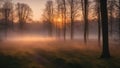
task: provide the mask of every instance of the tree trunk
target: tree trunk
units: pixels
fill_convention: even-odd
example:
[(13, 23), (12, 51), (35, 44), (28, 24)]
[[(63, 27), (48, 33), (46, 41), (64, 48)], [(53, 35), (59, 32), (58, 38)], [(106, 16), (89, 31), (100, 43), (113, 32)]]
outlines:
[(74, 22), (73, 15), (73, 11), (74, 7), (73, 0), (71, 0), (71, 40), (73, 40), (74, 27)]
[(112, 38), (113, 30), (113, 8), (114, 4), (113, 6), (114, 2), (115, 1), (110, 1), (110, 34)]
[(97, 10), (98, 23), (98, 45), (100, 48), (101, 42), (101, 19), (100, 6), (100, 0), (96, 0)]
[(100, 22), (101, 18), (100, 7), (100, 0), (97, 1), (98, 7), (97, 6), (98, 16), (98, 44), (100, 47), (101, 43), (100, 45), (101, 41), (101, 20)]
[(84, 30), (84, 42), (86, 43), (87, 42), (88, 34), (88, 0), (84, 0), (84, 13), (85, 11), (84, 16), (84, 23), (85, 21)]
[(102, 25), (102, 36), (103, 34), (102, 38), (103, 42), (103, 46), (101, 58), (110, 58), (109, 46), (108, 39), (108, 19), (107, 6), (107, 0), (100, 0), (101, 11), (101, 15)]
[(81, 0), (82, 11), (84, 22), (84, 42), (86, 43), (87, 42), (88, 30), (88, 10), (87, 12), (88, 8), (88, 0)]
[[(120, 12), (119, 13), (119, 40), (120, 38)], [(119, 1), (119, 8), (120, 6), (120, 0)], [(120, 11), (120, 7), (119, 10)]]
[(66, 2), (67, 1), (63, 0), (64, 10), (64, 40), (66, 40)]

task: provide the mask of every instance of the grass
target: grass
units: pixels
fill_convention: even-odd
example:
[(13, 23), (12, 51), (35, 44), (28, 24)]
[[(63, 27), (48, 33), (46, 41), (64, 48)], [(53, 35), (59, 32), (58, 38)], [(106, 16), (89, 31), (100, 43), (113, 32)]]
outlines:
[(116, 44), (114, 44), (110, 45), (110, 52), (112, 56), (110, 59), (103, 59), (99, 58), (101, 54), (101, 48), (98, 47), (96, 43), (91, 42), (86, 45), (82, 42), (78, 41), (74, 40), (76, 41), (56, 41), (40, 42), (41, 41), (33, 42), (1, 42), (2, 45), (0, 45), (0, 68), (120, 68), (120, 53), (119, 55), (120, 49), (119, 51), (120, 46), (119, 46)]

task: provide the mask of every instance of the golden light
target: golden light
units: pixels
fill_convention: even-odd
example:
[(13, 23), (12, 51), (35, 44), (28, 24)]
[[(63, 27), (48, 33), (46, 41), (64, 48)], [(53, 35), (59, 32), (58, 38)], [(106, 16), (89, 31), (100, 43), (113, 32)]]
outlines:
[(58, 16), (54, 17), (54, 25), (58, 28), (62, 28), (63, 26), (62, 18), (60, 17), (56, 17)]
[(56, 25), (58, 28), (62, 28), (63, 26), (62, 18), (60, 17), (59, 16), (56, 20)]
[(60, 23), (62, 23), (62, 19), (60, 18), (59, 18), (56, 20)]
[(38, 41), (44, 41), (42, 42), (47, 41), (51, 41), (56, 39), (53, 37), (45, 37), (33, 35), (26, 35), (28, 34), (24, 35), (20, 36), (22, 35), (18, 36), (14, 36), (10, 37), (7, 38), (8, 41), (18, 41), (29, 42), (33, 41), (31, 42)]

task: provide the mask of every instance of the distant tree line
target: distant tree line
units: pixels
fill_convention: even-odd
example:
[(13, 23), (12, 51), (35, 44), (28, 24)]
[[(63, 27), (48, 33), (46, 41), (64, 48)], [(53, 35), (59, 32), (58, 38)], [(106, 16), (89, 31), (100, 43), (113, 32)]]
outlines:
[(17, 23), (18, 23), (19, 28), (22, 29), (24, 28), (25, 23), (29, 21), (31, 18), (32, 14), (32, 10), (29, 6), (29, 5), (23, 3), (19, 3), (15, 4), (11, 1), (13, 0), (1, 0), (0, 3), (0, 31), (1, 29), (0, 33), (1, 31), (5, 31), (4, 32), (6, 36), (9, 29), (10, 30), (14, 28), (14, 24)]
[[(94, 22), (95, 20), (98, 24), (98, 41), (99, 45), (98, 43), (99, 46), (101, 42), (101, 36), (102, 38), (102, 42), (103, 48), (102, 52), (103, 50), (101, 57), (104, 58), (110, 58), (109, 47), (109, 37), (112, 37), (114, 32), (118, 34), (119, 34), (119, 38), (120, 36), (120, 0), (55, 0), (56, 3), (52, 3), (54, 2), (52, 0), (48, 1), (47, 2), (46, 9), (48, 9), (44, 11), (43, 15), (46, 15), (46, 17), (50, 17), (51, 18), (52, 16), (52, 21), (50, 22), (49, 23), (50, 19), (48, 18), (43, 17), (44, 20), (48, 21), (49, 25), (50, 24), (52, 25), (48, 27), (48, 31), (50, 31), (52, 35), (52, 29), (49, 28), (51, 28), (55, 26), (56, 26), (56, 32), (60, 32), (58, 34), (64, 33), (62, 34), (64, 35), (62, 35), (65, 41), (66, 37), (66, 33), (69, 33), (66, 30), (66, 26), (69, 25), (70, 35), (71, 40), (74, 39), (74, 32), (75, 34), (74, 30), (75, 26), (74, 27), (75, 22), (77, 19), (81, 20), (82, 23), (84, 23), (84, 42), (87, 43), (89, 32), (89, 25), (91, 20), (93, 20), (90, 18), (94, 18)], [(61, 20), (62, 26), (63, 27), (59, 29), (60, 25), (58, 26), (56, 25), (59, 24), (59, 20), (57, 21), (56, 21), (59, 17)], [(52, 4), (48, 6), (47, 6), (49, 2), (50, 3)], [(52, 12), (49, 11), (52, 10)], [(47, 15), (45, 14), (48, 13)], [(56, 24), (54, 24), (55, 22)], [(53, 6), (54, 5), (54, 8)], [(51, 14), (53, 15), (50, 15)], [(116, 26), (113, 26), (114, 25)]]
[[(87, 40), (89, 37), (89, 29), (90, 21), (92, 21), (93, 19), (93, 21), (98, 23), (98, 41), (100, 44), (102, 27), (101, 15), (101, 11), (100, 0), (56, 0), (54, 1), (51, 0), (47, 1), (43, 15), (43, 19), (44, 21), (48, 21), (49, 25), (49, 27), (47, 27), (49, 32), (51, 33), (49, 33), (52, 37), (52, 33), (54, 33), (53, 29), (51, 29), (55, 27), (57, 36), (61, 35), (62, 37), (63, 35), (64, 40), (66, 39), (66, 35), (68, 32), (66, 31), (66, 27), (69, 26), (70, 34), (70, 38), (73, 39), (74, 39), (75, 27), (75, 21), (80, 20), (81, 23), (84, 23), (84, 41), (87, 42)], [(119, 9), (120, 11), (119, 7), (120, 9), (119, 5), (119, 1), (117, 0), (107, 0), (107, 9), (108, 13), (107, 11), (108, 16), (109, 32), (110, 35), (108, 36), (112, 37), (112, 34), (115, 33), (119, 34), (120, 36), (120, 28), (119, 24), (120, 20), (119, 21), (120, 14)], [(118, 27), (116, 27), (112, 25), (116, 25)], [(60, 19), (61, 21), (58, 20)]]

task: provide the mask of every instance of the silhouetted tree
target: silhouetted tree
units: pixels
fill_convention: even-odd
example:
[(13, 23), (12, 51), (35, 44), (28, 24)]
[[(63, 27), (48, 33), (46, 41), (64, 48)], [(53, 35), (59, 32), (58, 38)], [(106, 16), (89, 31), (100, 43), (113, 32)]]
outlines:
[(67, 12), (66, 5), (66, 0), (62, 0), (63, 2), (63, 7), (64, 19), (64, 41), (66, 38), (66, 12), (67, 14), (66, 10)]
[[(120, 11), (119, 13), (119, 40), (120, 38)], [(120, 10), (120, 0), (119, 1), (119, 12)]]
[(74, 20), (73, 16), (75, 15), (73, 15), (74, 11), (73, 13), (74, 5), (74, 0), (69, 0), (70, 8), (70, 13), (71, 25), (71, 39), (73, 39), (73, 35), (74, 31), (73, 32), (74, 28)]
[(114, 4), (115, 6), (118, 10), (118, 17), (119, 21), (118, 19), (118, 23), (119, 29), (118, 27), (119, 32), (118, 30), (119, 38), (120, 40), (120, 0), (112, 0), (116, 3)]
[(21, 3), (17, 3), (16, 7), (17, 15), (18, 16), (20, 29), (24, 29), (23, 28), (28, 19), (30, 19), (30, 18), (32, 14), (32, 10), (27, 4)]
[(80, 8), (80, 0), (69, 0), (66, 2), (68, 2), (70, 9), (69, 8), (70, 16), (70, 20), (71, 24), (70, 22), (71, 29), (69, 30), (71, 30), (70, 35), (71, 33), (70, 37), (71, 35), (71, 41), (74, 37), (74, 22), (77, 16), (78, 18), (79, 14), (78, 15)]
[(97, 14), (98, 27), (98, 44), (100, 47), (101, 39), (101, 19), (100, 6), (100, 0), (96, 0), (96, 2), (95, 9), (97, 10), (95, 10)]
[(120, 39), (120, 0), (118, 2), (118, 6), (116, 3), (116, 5), (118, 9), (118, 16), (119, 22), (118, 20), (119, 29), (119, 33), (118, 31), (119, 35), (119, 41)]
[(0, 0), (0, 41), (2, 40), (1, 36), (2, 37), (1, 35), (2, 25), (1, 23), (2, 21), (1, 22), (2, 16), (2, 2), (4, 1)]
[[(64, 29), (60, 26), (63, 26), (64, 20), (63, 22), (64, 15), (63, 11), (64, 12), (63, 8), (64, 10), (63, 4), (63, 0), (56, 0), (56, 7), (57, 5), (56, 9), (57, 7), (56, 12), (56, 16), (57, 18), (56, 19), (60, 20), (59, 19), (63, 21), (56, 21), (56, 33), (59, 38), (60, 38), (60, 37), (62, 33), (62, 29)], [(62, 24), (61, 25), (61, 23), (62, 23)]]
[(81, 0), (82, 10), (84, 21), (85, 25), (84, 23), (84, 41), (86, 44), (88, 36), (88, 30), (89, 32), (88, 28), (88, 24), (89, 26), (88, 21), (88, 6), (89, 8), (88, 0)]
[[(66, 33), (66, 19), (67, 11), (67, 7), (66, 0), (56, 0), (57, 6), (57, 14), (58, 18), (61, 18), (62, 22), (61, 20), (62, 23), (61, 28), (63, 32), (63, 36), (65, 41)], [(57, 23), (58, 23), (58, 22), (57, 21)]]
[(108, 39), (108, 19), (107, 6), (107, 0), (100, 0), (101, 11), (101, 15), (102, 27), (102, 34), (103, 46), (101, 58), (110, 58), (109, 46)]
[(46, 20), (47, 18), (48, 24), (48, 31), (50, 36), (52, 36), (53, 28), (53, 18), (54, 16), (53, 12), (54, 10), (53, 5), (53, 1), (47, 1), (45, 11), (44, 12)]
[(112, 37), (113, 31), (113, 17), (114, 5), (114, 0), (110, 0), (108, 3), (109, 5), (108, 9), (109, 13), (109, 17), (110, 27), (110, 34)]
[(11, 7), (9, 19), (10, 21), (10, 26), (13, 30), (14, 26), (15, 14), (14, 6), (12, 2), (11, 3)]
[(2, 12), (4, 23), (3, 24), (3, 28), (5, 31), (5, 36), (7, 36), (7, 34), (8, 28), (9, 28), (11, 23), (10, 22), (10, 17), (12, 9), (12, 5), (13, 5), (11, 1), (4, 1), (2, 8)]

